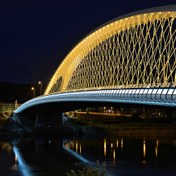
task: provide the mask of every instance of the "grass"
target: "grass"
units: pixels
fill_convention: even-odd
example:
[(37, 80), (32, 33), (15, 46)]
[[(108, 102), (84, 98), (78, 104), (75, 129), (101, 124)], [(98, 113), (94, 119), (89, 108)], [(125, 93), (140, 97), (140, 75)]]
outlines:
[(99, 166), (99, 162), (97, 162), (97, 166), (95, 168), (89, 167), (85, 167), (81, 170), (76, 171), (72, 170), (65, 175), (67, 176), (106, 176), (106, 174), (105, 170), (100, 168)]

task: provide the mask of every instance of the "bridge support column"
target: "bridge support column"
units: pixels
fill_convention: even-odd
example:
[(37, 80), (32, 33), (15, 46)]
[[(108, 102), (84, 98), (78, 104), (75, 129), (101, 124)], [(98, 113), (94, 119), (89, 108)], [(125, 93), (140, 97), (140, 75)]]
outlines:
[(148, 119), (150, 115), (150, 110), (147, 108), (143, 108), (142, 111), (142, 115), (143, 119)]
[(62, 112), (57, 112), (59, 113), (55, 113), (48, 115), (47, 119), (48, 118), (47, 120), (49, 124), (48, 123), (49, 127), (51, 127), (55, 128), (63, 126), (63, 119)]
[(153, 115), (152, 115), (154, 111), (153, 109), (144, 107), (142, 110), (142, 115), (143, 119), (147, 119), (152, 118)]
[(35, 118), (35, 122), (34, 127), (37, 127), (38, 123), (39, 115), (38, 113)]
[(29, 121), (30, 117), (31, 116), (26, 117), (25, 115), (21, 114), (13, 114), (13, 116), (11, 117), (13, 121), (15, 124), (15, 128), (14, 130), (12, 126), (12, 128), (15, 134), (16, 133), (19, 131), (22, 133), (20, 134), (27, 135), (25, 134), (29, 135), (32, 135), (32, 131), (30, 127), (31, 126), (31, 122)]
[(145, 120), (146, 118), (146, 111), (144, 107), (142, 110), (142, 116)]
[(73, 131), (72, 129), (68, 127), (63, 124), (63, 113), (61, 112), (54, 112), (50, 113), (44, 114), (39, 115), (41, 114), (36, 115), (35, 122), (35, 126), (38, 126), (34, 128), (34, 134), (39, 135), (56, 136), (71, 136), (73, 135)]
[(60, 112), (56, 113), (38, 113), (35, 115), (34, 128), (52, 128), (50, 127), (54, 128), (59, 127), (63, 125), (63, 120), (62, 113)]
[(164, 111), (166, 115), (167, 118), (171, 119), (172, 117), (172, 115), (174, 111), (174, 109), (170, 108), (166, 108)]

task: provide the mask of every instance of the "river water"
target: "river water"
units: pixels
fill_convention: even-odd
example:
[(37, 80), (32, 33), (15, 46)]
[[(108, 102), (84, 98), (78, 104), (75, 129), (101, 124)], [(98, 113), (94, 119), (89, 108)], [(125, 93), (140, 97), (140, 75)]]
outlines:
[(127, 175), (142, 176), (149, 176), (147, 175), (156, 176), (176, 175), (176, 140), (165, 138), (155, 138), (151, 139), (145, 138), (131, 138), (115, 137), (102, 138), (83, 137), (79, 138), (25, 138), (9, 140), (0, 140), (0, 175), (5, 176), (65, 176), (67, 172), (72, 169), (76, 170), (81, 169), (86, 166), (95, 167), (98, 160), (100, 168), (106, 171), (107, 175), (118, 176), (129, 176)]

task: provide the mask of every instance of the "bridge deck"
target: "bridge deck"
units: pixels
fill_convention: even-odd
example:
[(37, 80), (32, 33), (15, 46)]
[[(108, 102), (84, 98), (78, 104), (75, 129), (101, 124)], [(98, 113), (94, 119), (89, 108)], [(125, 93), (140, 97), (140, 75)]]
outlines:
[(34, 106), (50, 103), (75, 102), (108, 102), (112, 103), (133, 104), (142, 105), (159, 106), (172, 107), (176, 107), (176, 88), (142, 88), (138, 89), (120, 89), (102, 90), (98, 90), (71, 92), (59, 93), (51, 94), (34, 98), (25, 103), (15, 110), (14, 113), (19, 113), (25, 110)]

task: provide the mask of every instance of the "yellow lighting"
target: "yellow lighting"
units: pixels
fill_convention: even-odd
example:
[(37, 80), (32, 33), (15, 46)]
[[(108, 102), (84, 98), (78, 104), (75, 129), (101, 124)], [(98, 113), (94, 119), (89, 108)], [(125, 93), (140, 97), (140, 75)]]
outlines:
[(143, 156), (145, 159), (146, 155), (146, 143), (144, 138), (143, 143)]
[(80, 155), (82, 152), (82, 145), (80, 143), (79, 150)]
[(106, 139), (104, 139), (104, 156), (106, 156), (106, 147), (107, 143), (106, 145)]
[(158, 152), (159, 142), (160, 141), (156, 140), (155, 152), (155, 156), (157, 159), (158, 156)]
[(19, 163), (18, 162), (18, 159), (16, 154), (15, 156), (15, 164)]
[(119, 147), (119, 143), (117, 139), (116, 144), (117, 149)]
[(78, 153), (78, 142), (76, 142), (76, 153)]
[(116, 157), (116, 152), (114, 148), (113, 153), (113, 161), (115, 161)]
[[(117, 87), (120, 85), (125, 85), (124, 88), (132, 85), (136, 88), (141, 87), (146, 84), (152, 84), (152, 85), (160, 83), (168, 86), (167, 82), (174, 83), (176, 78), (175, 79), (176, 62), (171, 61), (176, 54), (175, 47), (176, 30), (175, 27), (176, 15), (176, 11), (165, 11), (163, 12), (155, 12), (136, 15), (118, 20), (116, 20), (106, 25), (95, 31), (84, 39), (70, 51), (56, 71), (46, 89), (45, 95), (51, 92), (52, 88), (60, 77), (63, 77), (62, 86), (58, 91), (65, 92), (63, 91), (84, 90), (90, 90), (99, 87), (106, 88)], [(153, 31), (162, 31), (161, 35), (157, 36), (157, 32), (152, 35)], [(164, 61), (162, 56), (165, 54), (167, 56)], [(149, 32), (145, 32), (147, 28)], [(166, 25), (168, 30), (165, 29)], [(152, 70), (154, 69), (158, 72)], [(149, 64), (150, 68), (148, 69)], [(158, 57), (158, 53), (160, 53)]]
[(121, 139), (121, 147), (123, 150), (123, 139)]

